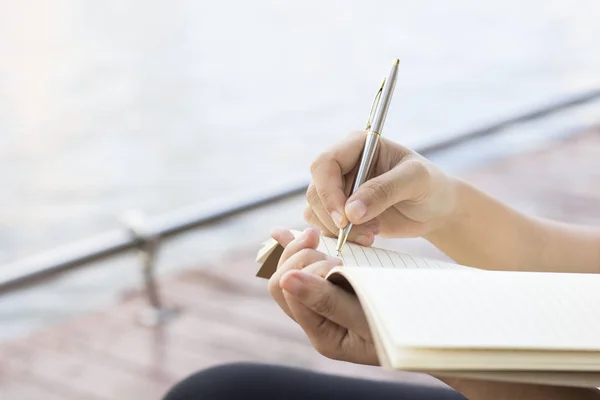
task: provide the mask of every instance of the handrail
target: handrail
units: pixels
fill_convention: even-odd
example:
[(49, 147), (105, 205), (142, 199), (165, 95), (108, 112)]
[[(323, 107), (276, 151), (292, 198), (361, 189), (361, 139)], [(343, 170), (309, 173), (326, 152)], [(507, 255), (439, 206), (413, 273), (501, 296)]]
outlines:
[[(108, 232), (35, 256), (16, 261), (0, 267), (0, 294), (42, 282), (61, 273), (75, 269), (94, 261), (126, 251), (139, 248), (142, 239), (129, 229), (121, 229)], [(217, 207), (194, 207), (173, 212), (149, 220), (147, 226), (153, 237), (160, 239), (175, 235), (248, 211), (304, 193), (308, 185), (307, 181), (276, 192), (256, 197), (249, 200), (231, 200), (225, 205), (221, 201)], [(584, 104), (600, 98), (600, 89), (596, 89), (530, 111), (472, 131), (456, 135), (415, 150), (426, 157), (438, 151), (446, 150), (464, 143), (496, 133), (518, 124), (528, 122)]]

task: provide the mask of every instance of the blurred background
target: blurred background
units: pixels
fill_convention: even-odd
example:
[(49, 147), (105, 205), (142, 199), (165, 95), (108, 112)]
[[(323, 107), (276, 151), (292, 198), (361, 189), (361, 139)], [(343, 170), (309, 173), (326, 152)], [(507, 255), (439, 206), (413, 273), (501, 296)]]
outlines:
[[(307, 182), (309, 162), (324, 149), (365, 124), (373, 94), (395, 58), (400, 58), (400, 73), (383, 135), (418, 150), (600, 89), (600, 6), (597, 1), (407, 1), (148, 1), (0, 0), (0, 285), (21, 273), (22, 260), (39, 260), (75, 243), (124, 229), (120, 216), (129, 209), (143, 210), (153, 222), (227, 208), (228, 204), (291, 188), (300, 194), (175, 237), (161, 247), (156, 267), (161, 279), (180, 279), (209, 287), (219, 287), (204, 274), (194, 282), (189, 271), (224, 277), (231, 264), (241, 265), (232, 276), (256, 288), (254, 256), (274, 225), (301, 226), (304, 201), (300, 188)], [(600, 108), (592, 95), (585, 102), (470, 143), (432, 156), (449, 170), (469, 174), (495, 193), (527, 209), (589, 222), (595, 199), (590, 181), (582, 180), (567, 201), (554, 184), (553, 198), (545, 191), (525, 192), (532, 185), (509, 186), (529, 168), (538, 168), (529, 177), (540, 183), (539, 164), (516, 156), (540, 149), (566, 137), (579, 136), (570, 154), (563, 147), (542, 154), (547, 172), (572, 168), (573, 157), (581, 162), (579, 177), (596, 172), (585, 160), (592, 160)], [(141, 287), (140, 263), (134, 252), (123, 253), (0, 294), (0, 347), (13, 349), (33, 334), (39, 341), (50, 329), (123, 303), (123, 293)], [(26, 399), (20, 390), (54, 387), (58, 398), (77, 398), (78, 392), (55, 376), (28, 380), (17, 374), (35, 358), (8, 352), (5, 380), (18, 375), (24, 383), (16, 389), (5, 386), (6, 394)], [(117, 383), (98, 398), (125, 398), (144, 383)], [(191, 362), (167, 375), (158, 391), (203, 363)], [(94, 322), (94, 331), (111, 331), (103, 319)], [(239, 305), (248, 299), (241, 288), (232, 304)], [(165, 363), (148, 362), (145, 367), (155, 372)], [(258, 310), (245, 305), (243, 316)], [(533, 204), (529, 199), (536, 195), (545, 200)], [(288, 323), (273, 309), (273, 318)], [(138, 353), (154, 351), (151, 343)]]

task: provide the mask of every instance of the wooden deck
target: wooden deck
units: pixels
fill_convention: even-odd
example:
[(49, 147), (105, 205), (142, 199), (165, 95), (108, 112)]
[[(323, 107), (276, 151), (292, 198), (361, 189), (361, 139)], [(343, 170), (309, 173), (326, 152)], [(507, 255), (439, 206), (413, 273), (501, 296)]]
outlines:
[[(134, 323), (137, 312), (145, 306), (143, 297), (135, 293), (125, 296), (122, 302), (100, 312), (83, 315), (0, 347), (0, 400), (17, 399), (159, 399), (174, 382), (199, 369), (221, 363), (246, 360), (297, 365), (324, 371), (378, 378), (409, 379), (435, 383), (431, 378), (419, 375), (384, 372), (376, 368), (340, 363), (325, 359), (313, 351), (303, 334), (278, 308), (268, 295), (265, 281), (253, 277), (257, 267), (254, 261), (256, 249), (251, 248), (214, 265), (200, 266), (163, 281), (162, 292), (168, 302), (183, 307), (180, 315), (163, 328), (146, 328)], [(543, 216), (579, 223), (600, 225), (600, 132), (595, 131), (560, 142), (540, 151), (505, 159), (464, 175), (469, 180), (518, 208)], [(417, 245), (413, 249), (424, 255), (441, 256), (425, 246)], [(401, 243), (396, 247), (405, 250), (414, 245)]]

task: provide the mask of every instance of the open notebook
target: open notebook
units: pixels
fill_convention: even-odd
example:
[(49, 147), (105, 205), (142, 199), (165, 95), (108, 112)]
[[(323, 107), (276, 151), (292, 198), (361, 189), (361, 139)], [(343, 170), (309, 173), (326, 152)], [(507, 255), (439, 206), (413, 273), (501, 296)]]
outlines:
[[(386, 250), (347, 243), (341, 256), (344, 265), (331, 271), (326, 278), (357, 295), (368, 320), (380, 362), (383, 367), (408, 371), (423, 372), (441, 376), (589, 387), (600, 387), (600, 275), (582, 274), (487, 271)], [(258, 251), (257, 260), (261, 266), (256, 276), (268, 278), (274, 273), (283, 248), (271, 239)], [(318, 250), (335, 257), (336, 240), (322, 236)]]

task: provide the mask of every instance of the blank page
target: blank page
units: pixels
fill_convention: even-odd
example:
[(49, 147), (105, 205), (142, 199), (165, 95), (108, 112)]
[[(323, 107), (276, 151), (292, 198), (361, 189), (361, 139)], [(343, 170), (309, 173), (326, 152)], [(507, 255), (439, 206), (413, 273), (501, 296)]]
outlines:
[(600, 274), (579, 274), (487, 271), (480, 273), (447, 270), (381, 269), (375, 272), (366, 268), (343, 267), (338, 269), (364, 297), (370, 310), (374, 312), (388, 342), (400, 347), (423, 348), (445, 348), (546, 350), (600, 350)]

